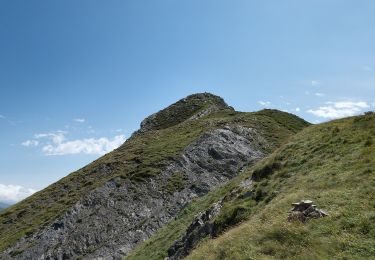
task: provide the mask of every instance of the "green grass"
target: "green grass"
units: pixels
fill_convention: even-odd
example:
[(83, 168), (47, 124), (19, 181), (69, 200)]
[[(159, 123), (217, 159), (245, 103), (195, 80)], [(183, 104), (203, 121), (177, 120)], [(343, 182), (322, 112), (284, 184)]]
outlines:
[[(246, 177), (245, 175), (235, 178), (226, 185), (215, 190), (202, 198), (196, 199), (185, 208), (177, 218), (158, 231), (155, 235), (135, 249), (127, 258), (130, 259), (164, 259), (167, 255), (167, 251), (174, 241), (181, 237), (197, 213), (206, 209), (225, 195), (232, 189), (238, 185), (241, 180)], [(266, 152), (271, 152), (283, 143), (290, 137), (303, 128), (310, 124), (293, 115), (274, 110), (263, 110), (256, 113), (221, 112), (208, 117), (207, 120), (213, 120), (223, 126), (231, 122), (245, 126), (254, 128), (261, 132), (264, 137), (270, 142), (271, 146), (265, 149)]]
[[(226, 224), (234, 220), (232, 213), (241, 208), (241, 214), (235, 222), (236, 226), (226, 226), (221, 235), (215, 239), (203, 241), (191, 254), (187, 259), (369, 259), (374, 258), (375, 252), (375, 146), (373, 141), (375, 137), (375, 114), (369, 113), (363, 116), (344, 119), (309, 127), (299, 133), (285, 145), (268, 158), (243, 174), (247, 176), (255, 176), (256, 181), (253, 188), (253, 197), (229, 201), (215, 221)], [(328, 217), (311, 220), (305, 224), (287, 221), (287, 211), (291, 208), (290, 204), (303, 199), (311, 199), (321, 208), (330, 213)]]
[[(135, 181), (143, 181), (157, 174), (175, 158), (179, 156), (183, 148), (201, 136), (204, 132), (218, 128), (228, 124), (236, 124), (254, 128), (264, 135), (270, 146), (264, 148), (264, 152), (270, 152), (277, 147), (303, 126), (307, 127), (308, 123), (290, 114), (268, 110), (256, 113), (244, 113), (227, 111), (214, 114), (192, 121), (188, 121), (166, 128), (133, 136), (123, 145), (111, 153), (107, 154), (83, 168), (71, 174), (21, 202), (0, 213), (0, 251), (5, 250), (23, 236), (32, 234), (39, 229), (52, 224), (54, 220), (63, 214), (81, 198), (90, 191), (110, 180), (114, 180), (119, 185), (129, 178)], [(179, 179), (173, 181), (167, 189), (180, 188)], [(285, 119), (283, 124), (276, 120), (277, 114)], [(100, 171), (100, 169), (111, 169), (110, 172)], [(288, 120), (293, 127), (286, 127)]]
[(173, 193), (176, 191), (178, 191), (182, 190), (185, 186), (186, 176), (185, 176), (180, 172), (176, 172), (169, 178), (167, 183), (166, 186), (166, 190), (170, 193), (172, 194)]
[[(152, 130), (158, 130), (168, 128), (183, 122), (199, 112), (213, 105), (219, 106), (223, 108), (227, 106), (224, 101), (224, 100), (217, 96), (207, 93), (198, 95), (194, 94), (187, 97), (177, 102), (162, 110), (155, 114), (152, 120)], [(199, 95), (205, 95), (204, 99)]]
[(182, 211), (177, 217), (162, 228), (153, 236), (134, 250), (126, 259), (137, 259), (141, 260), (146, 259), (164, 259), (167, 255), (167, 251), (174, 241), (180, 238), (184, 233), (196, 214), (208, 208), (217, 201), (238, 184), (239, 179), (235, 178), (226, 185), (218, 188), (216, 190), (203, 197), (196, 199), (185, 208)]

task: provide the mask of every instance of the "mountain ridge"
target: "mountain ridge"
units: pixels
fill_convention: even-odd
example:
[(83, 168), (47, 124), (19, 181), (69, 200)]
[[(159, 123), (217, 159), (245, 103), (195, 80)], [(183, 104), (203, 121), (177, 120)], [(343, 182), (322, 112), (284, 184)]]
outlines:
[[(274, 110), (266, 110), (250, 113), (236, 112), (221, 99), (211, 94), (204, 93), (190, 96), (171, 105), (172, 110), (163, 110), (152, 117), (152, 127), (147, 127), (133, 135), (123, 145), (93, 162), (0, 214), (0, 252), (0, 257), (20, 259), (31, 257), (55, 258), (60, 259), (80, 257), (89, 259), (100, 257), (116, 259), (128, 254), (135, 246), (151, 236), (159, 229), (171, 220), (195, 198), (202, 196), (236, 176), (243, 166), (254, 163), (271, 152), (293, 134), (307, 126), (307, 122), (293, 115)], [(186, 106), (195, 108), (185, 113)], [(175, 111), (185, 112), (180, 118)], [(189, 100), (194, 100), (191, 106)]]
[(227, 110), (234, 111), (234, 109), (226, 104), (224, 100), (220, 97), (206, 92), (204, 93), (199, 93), (190, 95), (155, 113), (147, 117), (141, 122), (139, 132), (143, 132), (162, 129), (167, 128), (180, 123), (186, 120), (193, 120), (207, 115), (215, 112)]

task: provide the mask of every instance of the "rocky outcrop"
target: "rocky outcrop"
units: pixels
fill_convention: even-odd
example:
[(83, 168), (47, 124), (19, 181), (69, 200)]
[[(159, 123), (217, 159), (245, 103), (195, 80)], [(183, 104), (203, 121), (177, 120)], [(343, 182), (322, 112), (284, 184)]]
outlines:
[[(196, 197), (204, 195), (217, 186), (223, 184), (238, 174), (241, 168), (254, 163), (265, 156), (265, 150), (267, 143), (261, 135), (253, 129), (237, 126), (225, 126), (225, 127), (208, 132), (185, 148), (180, 158), (169, 165), (158, 175), (150, 178), (145, 181), (136, 181), (128, 179), (124, 182), (118, 179), (107, 182), (104, 186), (97, 188), (80, 200), (67, 212), (51, 225), (47, 226), (33, 234), (20, 239), (15, 246), (0, 254), (0, 259), (73, 259), (79, 257), (85, 259), (120, 259), (127, 254), (139, 243), (147, 239), (161, 227), (176, 216), (186, 204)], [(205, 215), (212, 215), (218, 210), (214, 208)], [(112, 169), (103, 168), (102, 170), (111, 171)], [(179, 180), (176, 185), (175, 179)]]
[[(246, 198), (251, 197), (252, 193), (251, 189), (253, 182), (251, 178), (248, 178), (239, 183), (238, 187), (236, 187), (230, 191), (231, 192), (215, 203), (208, 209), (205, 211), (198, 213), (195, 217), (192, 222), (186, 230), (184, 235), (180, 239), (176, 240), (173, 244), (168, 250), (168, 255), (167, 260), (177, 260), (182, 259), (188, 255), (198, 244), (201, 240), (208, 237), (213, 238), (220, 234), (223, 229), (223, 223), (219, 223), (215, 222), (215, 217), (219, 216), (224, 203), (240, 198), (238, 197)], [(228, 222), (232, 222), (234, 219), (227, 219)], [(232, 225), (235, 223), (224, 223), (227, 224)]]
[(198, 214), (187, 229), (185, 235), (180, 239), (175, 242), (168, 250), (168, 260), (174, 260), (181, 259), (189, 254), (189, 253), (198, 243), (202, 239), (208, 236), (212, 236), (215, 228), (215, 224), (210, 221), (219, 214), (222, 206), (223, 201), (221, 200), (215, 203), (214, 203), (212, 207), (205, 211)]
[(293, 208), (291, 209), (289, 214), (288, 216), (288, 220), (289, 222), (296, 221), (305, 222), (313, 218), (319, 218), (324, 217), (329, 215), (324, 211), (315, 207), (317, 206), (313, 204), (313, 201), (309, 200), (301, 200), (300, 202), (292, 204)]

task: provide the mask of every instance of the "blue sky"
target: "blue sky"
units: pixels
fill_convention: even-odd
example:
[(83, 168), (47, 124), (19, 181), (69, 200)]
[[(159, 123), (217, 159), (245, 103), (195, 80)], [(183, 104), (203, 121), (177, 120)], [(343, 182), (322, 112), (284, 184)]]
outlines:
[(118, 146), (136, 129), (143, 118), (189, 94), (208, 91), (221, 96), (239, 111), (254, 111), (265, 107), (276, 108), (294, 113), (314, 123), (361, 113), (375, 108), (375, 1), (361, 1), (308, 1), (190, 0), (106, 1), (90, 0), (42, 1), (0, 1), (0, 201), (14, 202), (46, 186)]

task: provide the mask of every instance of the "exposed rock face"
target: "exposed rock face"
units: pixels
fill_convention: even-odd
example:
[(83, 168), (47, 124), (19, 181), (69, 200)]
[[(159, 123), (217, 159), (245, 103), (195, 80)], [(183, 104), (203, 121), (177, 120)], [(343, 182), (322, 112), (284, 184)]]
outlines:
[[(219, 234), (222, 227), (219, 225), (223, 225), (215, 222), (215, 218), (221, 213), (221, 210), (225, 202), (232, 201), (240, 196), (245, 197), (243, 196), (250, 197), (252, 193), (251, 189), (253, 181), (249, 178), (244, 180), (227, 195), (212, 205), (210, 208), (203, 212), (197, 214), (192, 222), (186, 230), (184, 235), (180, 239), (176, 240), (172, 246), (168, 250), (168, 260), (177, 260), (182, 259), (188, 255), (198, 244), (201, 240), (207, 237), (214, 238)], [(241, 191), (245, 191), (246, 192), (241, 195)]]
[(175, 241), (175, 243), (169, 248), (168, 253), (168, 260), (174, 260), (181, 259), (189, 254), (189, 253), (198, 243), (201, 239), (205, 237), (214, 233), (215, 226), (214, 223), (210, 222), (213, 218), (219, 214), (222, 206), (222, 199), (216, 203), (212, 207), (205, 211), (198, 214), (190, 225), (187, 229), (185, 235), (179, 240)]
[[(267, 144), (261, 135), (252, 129), (236, 126), (227, 126), (206, 133), (185, 148), (180, 158), (168, 166), (158, 175), (142, 182), (126, 180), (125, 183), (115, 180), (108, 182), (103, 186), (94, 190), (75, 204), (65, 215), (50, 225), (30, 236), (22, 238), (16, 245), (0, 255), (0, 259), (73, 259), (79, 256), (85, 259), (120, 259), (124, 256), (138, 244), (148, 238), (180, 212), (183, 207), (195, 197), (203, 195), (237, 175), (242, 167), (254, 163), (265, 156), (264, 151)], [(169, 185), (176, 174), (181, 176), (182, 185), (177, 187)], [(103, 168), (104, 172), (112, 169)]]

